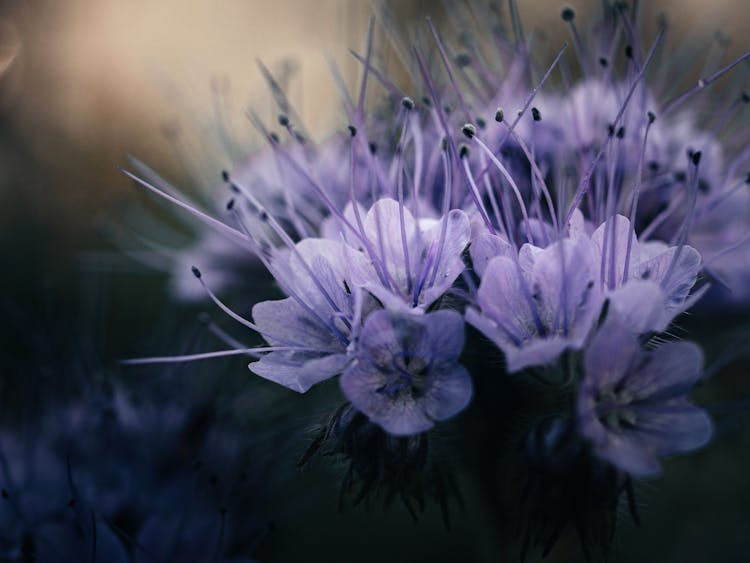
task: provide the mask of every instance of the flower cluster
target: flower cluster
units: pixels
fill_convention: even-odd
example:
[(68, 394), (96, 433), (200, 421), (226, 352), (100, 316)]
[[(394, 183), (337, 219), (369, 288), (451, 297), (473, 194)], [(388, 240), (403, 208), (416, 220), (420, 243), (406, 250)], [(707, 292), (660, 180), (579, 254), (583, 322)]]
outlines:
[[(359, 100), (345, 102), (351, 126), (315, 148), (299, 137), (286, 114), (278, 121), (290, 134), (286, 141), (255, 120), (270, 146), (246, 168), (225, 175), (228, 219), (221, 222), (137, 177), (141, 184), (194, 214), (235, 247), (245, 249), (262, 262), (283, 292), (283, 298), (253, 304), (251, 320), (225, 305), (211, 288), (222, 284), (194, 267), (193, 271), (211, 299), (233, 318), (262, 337), (266, 345), (246, 348), (227, 336), (232, 349), (172, 360), (239, 354), (252, 355), (251, 372), (300, 393), (335, 377), (349, 409), (322, 432), (320, 441), (347, 435), (346, 422), (368, 420), (369, 431), (413, 440), (466, 410), (453, 427), (477, 428), (470, 407), (494, 377), (541, 382), (555, 406), (530, 405), (527, 420), (545, 419), (541, 427), (533, 423), (520, 432), (539, 483), (549, 483), (550, 475), (589, 475), (594, 483), (606, 482), (612, 510), (629, 479), (659, 474), (661, 456), (698, 449), (711, 439), (711, 422), (703, 410), (689, 402), (688, 395), (701, 376), (703, 360), (698, 344), (674, 341), (668, 329), (714, 285), (724, 290), (721, 299), (742, 303), (750, 270), (746, 259), (750, 204), (742, 167), (749, 155), (722, 128), (745, 104), (735, 102), (725, 115), (709, 104), (697, 108), (692, 99), (749, 55), (710, 74), (680, 96), (666, 98), (663, 85), (648, 82), (646, 74), (670, 74), (669, 61), (655, 62), (664, 31), (646, 49), (637, 36), (635, 14), (620, 4), (607, 9), (595, 32), (582, 37), (570, 8), (562, 13), (571, 30), (581, 76), (575, 79), (563, 49), (540, 69), (517, 26), (514, 40), (495, 33), (492, 57), (487, 42), (459, 40), (453, 46), (430, 24), (435, 56), (428, 59), (423, 45), (413, 47), (414, 92), (402, 92), (376, 64), (368, 41)], [(380, 111), (368, 116), (365, 95), (374, 80), (388, 93)], [(556, 513), (535, 526), (560, 530), (567, 516)], [(357, 467), (378, 464), (378, 453), (367, 450)], [(273, 167), (276, 192), (264, 181)], [(566, 460), (589, 469), (570, 473)], [(746, 102), (747, 95), (730, 90), (724, 94)], [(544, 543), (554, 544), (557, 535), (542, 533)], [(352, 457), (358, 446), (342, 452)]]

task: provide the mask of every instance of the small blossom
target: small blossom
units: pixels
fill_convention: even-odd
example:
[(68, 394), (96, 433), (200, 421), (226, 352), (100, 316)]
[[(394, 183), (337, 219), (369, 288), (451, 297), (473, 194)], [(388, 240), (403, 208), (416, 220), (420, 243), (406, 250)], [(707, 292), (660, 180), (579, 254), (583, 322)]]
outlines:
[(415, 434), (428, 430), (438, 421), (452, 417), (468, 406), (472, 393), (472, 381), (466, 369), (457, 362), (464, 345), (463, 319), (457, 313), (445, 310), (418, 316), (377, 311), (369, 316), (362, 330), (357, 361), (342, 376), (340, 380), (342, 390), (347, 398), (356, 408), (389, 433), (400, 436)]
[(706, 444), (712, 435), (710, 420), (704, 411), (688, 402), (687, 395), (701, 375), (702, 354), (698, 346), (689, 342), (668, 342), (651, 351), (642, 350), (636, 338), (630, 332), (615, 324), (607, 322), (595, 335), (585, 354), (583, 380), (578, 391), (577, 410), (581, 434), (590, 440), (595, 454), (635, 477), (653, 475), (660, 472), (659, 458), (666, 455), (694, 450)]
[(580, 349), (601, 310), (602, 298), (598, 282), (598, 268), (591, 245), (584, 239), (564, 239), (542, 249), (527, 243), (521, 248), (517, 260), (504, 256), (494, 257), (487, 265), (477, 295), (478, 308), (468, 308), (465, 319), (491, 339), (505, 354), (509, 372), (514, 372), (529, 366), (549, 364), (568, 348)]

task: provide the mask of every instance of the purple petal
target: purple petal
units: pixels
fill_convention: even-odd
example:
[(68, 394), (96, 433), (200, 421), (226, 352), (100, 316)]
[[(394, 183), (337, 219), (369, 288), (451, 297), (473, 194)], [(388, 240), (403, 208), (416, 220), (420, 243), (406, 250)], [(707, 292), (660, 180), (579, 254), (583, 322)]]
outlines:
[(430, 358), (437, 358), (443, 360), (455, 360), (461, 355), (464, 345), (464, 318), (455, 311), (447, 310), (441, 310), (426, 314), (423, 318), (423, 322), (426, 329), (426, 339), (431, 347)]
[(674, 453), (692, 451), (704, 446), (710, 439), (712, 435), (712, 422), (704, 410), (691, 404), (687, 400), (683, 399), (654, 406), (640, 406), (633, 409), (636, 414), (636, 437), (660, 455), (668, 455)]
[(249, 369), (257, 375), (300, 393), (304, 393), (314, 385), (341, 373), (351, 360), (343, 353), (321, 356), (313, 356), (296, 352), (276, 351), (264, 355), (259, 361), (248, 364)]
[(359, 357), (370, 361), (376, 365), (390, 369), (394, 357), (399, 356), (408, 342), (415, 343), (423, 338), (422, 327), (417, 323), (409, 321), (409, 316), (397, 316), (398, 321), (394, 323), (394, 317), (391, 312), (384, 310), (377, 310), (368, 316), (359, 335)]
[[(610, 287), (610, 280), (612, 260), (614, 254), (614, 274), (612, 287), (618, 286), (622, 283), (627, 252), (628, 241), (632, 236), (632, 242), (630, 255), (628, 277), (632, 277), (636, 265), (640, 260), (639, 256), (640, 248), (629, 220), (620, 214), (610, 218), (598, 227), (591, 236), (591, 241), (595, 249), (595, 259), (602, 273), (601, 282), (605, 287)], [(603, 270), (602, 261), (604, 261)]]
[(434, 377), (432, 384), (426, 393), (418, 399), (418, 406), (433, 420), (445, 420), (464, 410), (469, 403), (473, 393), (473, 386), (471, 378), (467, 370), (461, 365), (454, 363), (443, 363), (433, 367), (430, 371), (430, 377)]
[(573, 346), (568, 339), (554, 337), (543, 339), (533, 339), (526, 342), (520, 348), (514, 347), (508, 347), (503, 349), (506, 357), (507, 369), (511, 373), (533, 366), (549, 365), (557, 359), (563, 351)]
[[(689, 246), (670, 247), (657, 255), (638, 264), (638, 277), (646, 277), (659, 283), (666, 295), (669, 309), (678, 309), (687, 298), (696, 280), (701, 267), (701, 257), (697, 250)], [(679, 255), (668, 279), (665, 278), (678, 251)]]
[(582, 387), (590, 393), (605, 387), (613, 387), (626, 376), (635, 359), (641, 352), (637, 339), (629, 330), (617, 323), (609, 321), (599, 328), (586, 350), (584, 360), (585, 377)]
[[(456, 279), (466, 268), (462, 258), (462, 253), (469, 243), (471, 235), (470, 223), (468, 217), (463, 211), (454, 209), (443, 219), (424, 233), (423, 247), (426, 253), (435, 252), (435, 264), (428, 270), (427, 285), (423, 290), (420, 302), (423, 307), (427, 307), (444, 294), (453, 284)], [(445, 234), (442, 248), (440, 244), (444, 220), (446, 223)], [(422, 262), (417, 266), (422, 270)]]
[(503, 237), (486, 232), (482, 232), (471, 241), (470, 251), (473, 269), (480, 278), (483, 276), (489, 262), (493, 258), (497, 256), (503, 256), (510, 257), (513, 250), (511, 245)]
[(636, 334), (644, 334), (651, 331), (660, 332), (664, 331), (672, 320), (672, 316), (666, 310), (666, 296), (656, 282), (634, 279), (614, 290), (609, 296), (609, 314), (616, 318), (620, 323)]
[(282, 300), (273, 300), (257, 303), (252, 310), (252, 316), (255, 323), (260, 329), (265, 340), (271, 345), (293, 345), (325, 350), (340, 348), (340, 344), (327, 327), (323, 326), (315, 319), (293, 298), (287, 298)]
[(502, 348), (504, 344), (513, 344), (513, 338), (523, 341), (536, 332), (533, 316), (528, 303), (523, 297), (521, 274), (518, 265), (509, 258), (503, 257), (496, 257), (489, 261), (477, 294), (477, 301), (481, 308), (482, 314), (490, 319), (494, 323), (511, 333), (502, 339), (502, 343), (495, 341)]
[(703, 355), (701, 349), (693, 342), (667, 342), (648, 354), (648, 361), (642, 364), (638, 370), (629, 378), (627, 385), (628, 390), (637, 398), (643, 400), (654, 400), (657, 396), (664, 400), (673, 397), (686, 394), (700, 377), (703, 361)]

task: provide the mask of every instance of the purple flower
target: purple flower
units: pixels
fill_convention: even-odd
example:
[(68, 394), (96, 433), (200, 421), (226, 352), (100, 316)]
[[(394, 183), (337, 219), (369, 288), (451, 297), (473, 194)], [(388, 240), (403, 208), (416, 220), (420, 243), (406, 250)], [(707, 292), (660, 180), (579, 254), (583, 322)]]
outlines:
[(689, 307), (703, 293), (697, 292), (691, 297), (690, 292), (696, 282), (701, 266), (701, 255), (693, 248), (686, 245), (671, 246), (659, 241), (639, 242), (629, 220), (621, 215), (616, 215), (599, 226), (590, 237), (599, 274), (599, 282), (610, 302), (610, 311), (635, 333), (639, 334), (651, 331), (662, 332), (675, 316)]
[(382, 198), (373, 204), (364, 217), (357, 211), (359, 220), (354, 216), (354, 212), (350, 206), (345, 216), (351, 217), (350, 224), (362, 224), (355, 235), (341, 227), (339, 233), (352, 245), (366, 254), (370, 261), (352, 264), (352, 280), (354, 284), (365, 289), (380, 300), (386, 307), (408, 310), (415, 307), (425, 310), (446, 292), (465, 268), (462, 255), (470, 240), (470, 226), (468, 217), (463, 211), (456, 209), (437, 219), (425, 217), (416, 218), (404, 204), (389, 198)]
[(342, 390), (352, 405), (389, 433), (400, 436), (416, 434), (430, 429), (435, 422), (452, 417), (467, 407), (472, 395), (472, 381), (466, 369), (457, 362), (464, 345), (463, 319), (455, 312), (445, 310), (423, 315), (412, 315), (377, 311), (369, 316), (362, 330), (356, 362), (344, 372), (340, 380)]
[(304, 239), (292, 249), (278, 252), (269, 263), (269, 267), (290, 298), (266, 301), (254, 305), (252, 313), (255, 327), (272, 349), (248, 367), (255, 373), (298, 392), (306, 392), (312, 385), (341, 373), (350, 361), (350, 344), (356, 334), (363, 307), (370, 307), (370, 300), (360, 292), (353, 289), (352, 270), (364, 270), (367, 264), (363, 254), (339, 242), (323, 239)]
[(465, 319), (482, 332), (505, 353), (508, 370), (514, 372), (530, 366), (549, 364), (568, 348), (581, 348), (601, 310), (602, 298), (598, 280), (598, 267), (589, 240), (580, 239), (563, 239), (544, 248), (526, 244), (521, 248), (517, 259), (506, 256), (493, 257), (486, 266), (477, 295), (477, 308), (468, 308)]
[(590, 441), (596, 455), (634, 476), (654, 475), (660, 472), (658, 457), (699, 448), (708, 442), (712, 433), (711, 422), (705, 412), (688, 401), (687, 394), (700, 377), (702, 365), (702, 354), (698, 346), (689, 342), (669, 342), (649, 351), (643, 350), (635, 337), (627, 329), (608, 321), (595, 335), (585, 353), (583, 378), (578, 391), (577, 410), (581, 434)]

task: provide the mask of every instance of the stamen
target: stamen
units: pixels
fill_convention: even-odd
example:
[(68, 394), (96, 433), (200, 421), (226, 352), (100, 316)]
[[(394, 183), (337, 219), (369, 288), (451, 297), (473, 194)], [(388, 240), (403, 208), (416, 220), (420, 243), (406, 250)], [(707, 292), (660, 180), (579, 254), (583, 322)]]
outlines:
[[(578, 208), (583, 197), (587, 190), (589, 182), (599, 160), (610, 143), (612, 137), (608, 137), (590, 164), (589, 168), (579, 184), (576, 193), (566, 216), (565, 223), (569, 223), (574, 210)], [(634, 80), (622, 105), (614, 121), (614, 125), (617, 125), (622, 117), (637, 86), (642, 79), (654, 55), (664, 36), (665, 28), (662, 26), (648, 54), (640, 71)]]
[(648, 115), (648, 121), (644, 135), (639, 158), (636, 175), (636, 179), (631, 207), (629, 219), (631, 228), (629, 232), (624, 263), (622, 282), (624, 283), (628, 282), (630, 262), (632, 247), (635, 237), (635, 222), (638, 202), (642, 181), (643, 166), (649, 131), (656, 118), (655, 114), (649, 110)]
[(473, 139), (481, 148), (505, 178), (511, 187), (514, 193), (522, 214), (524, 222), (526, 223), (527, 229), (527, 239), (533, 244), (533, 236), (531, 232), (528, 213), (520, 191), (515, 181), (508, 171), (492, 152), (478, 137), (474, 136)]
[(689, 90), (667, 102), (662, 112), (665, 116), (677, 108), (688, 99), (698, 92), (702, 90), (749, 57), (750, 57), (750, 51), (748, 51), (724, 67), (718, 70), (709, 76), (698, 80), (697, 84)]
[(227, 357), (239, 355), (249, 355), (255, 357), (261, 357), (264, 353), (278, 351), (293, 351), (317, 353), (330, 353), (330, 350), (325, 350), (295, 346), (270, 346), (268, 347), (259, 347), (239, 349), (233, 349), (176, 356), (151, 357), (120, 360), (119, 363), (123, 365), (136, 365), (189, 362), (222, 357)]

